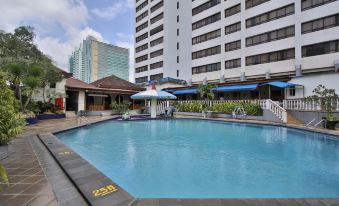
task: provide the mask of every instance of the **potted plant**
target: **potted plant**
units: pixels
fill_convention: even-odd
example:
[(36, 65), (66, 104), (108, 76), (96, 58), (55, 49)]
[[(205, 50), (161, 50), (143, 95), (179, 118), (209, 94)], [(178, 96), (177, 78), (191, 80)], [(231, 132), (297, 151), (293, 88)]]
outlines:
[(36, 115), (32, 112), (31, 111), (27, 111), (24, 115), (26, 122), (26, 123), (31, 124), (36, 124), (38, 123), (38, 119)]
[(317, 101), (320, 104), (321, 110), (327, 114), (326, 117), (322, 117), (323, 121), (324, 119), (323, 124), (324, 128), (335, 130), (336, 125), (339, 121), (334, 115), (333, 112), (336, 108), (336, 102), (338, 101), (339, 97), (336, 93), (334, 89), (328, 89), (323, 85), (319, 85), (312, 91), (313, 95), (307, 98)]
[(212, 111), (209, 111), (211, 108), (208, 103), (209, 103), (209, 100), (214, 98), (214, 94), (213, 90), (215, 87), (214, 85), (210, 84), (200, 84), (198, 87), (198, 91), (200, 95), (200, 97), (205, 99), (208, 102), (205, 104), (203, 104), (202, 109), (202, 113), (203, 117), (206, 117), (206, 111), (207, 113), (207, 117), (212, 117)]

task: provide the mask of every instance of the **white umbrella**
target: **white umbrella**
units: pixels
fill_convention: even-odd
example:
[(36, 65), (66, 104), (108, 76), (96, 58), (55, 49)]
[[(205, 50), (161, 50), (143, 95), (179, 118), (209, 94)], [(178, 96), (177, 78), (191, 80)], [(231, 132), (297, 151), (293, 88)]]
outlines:
[(155, 118), (156, 116), (156, 111), (157, 99), (176, 99), (177, 97), (169, 93), (164, 91), (156, 90), (155, 86), (153, 85), (152, 84), (152, 88), (153, 89), (141, 92), (140, 92), (131, 96), (132, 99), (150, 99), (151, 101), (151, 118)]

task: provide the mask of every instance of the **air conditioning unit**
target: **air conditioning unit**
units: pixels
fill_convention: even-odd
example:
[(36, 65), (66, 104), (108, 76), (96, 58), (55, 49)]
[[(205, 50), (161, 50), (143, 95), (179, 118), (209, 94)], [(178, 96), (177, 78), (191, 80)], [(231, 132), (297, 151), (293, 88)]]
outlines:
[(335, 60), (334, 63), (335, 72), (339, 72), (339, 59), (337, 60)]
[(220, 78), (220, 83), (225, 83), (225, 80), (224, 75), (221, 75)]
[(302, 74), (301, 65), (299, 64), (297, 65), (295, 65), (296, 77), (298, 77), (302, 76)]

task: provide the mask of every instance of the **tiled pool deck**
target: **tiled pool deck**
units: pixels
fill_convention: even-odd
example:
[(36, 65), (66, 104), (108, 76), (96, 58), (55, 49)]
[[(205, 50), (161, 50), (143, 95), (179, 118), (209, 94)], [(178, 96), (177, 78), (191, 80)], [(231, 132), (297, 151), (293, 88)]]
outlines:
[[(19, 137), (15, 139), (9, 147), (9, 156), (0, 162), (8, 169), (10, 180), (10, 186), (1, 185), (4, 191), (0, 193), (0, 205), (96, 205), (160, 206), (179, 205), (196, 206), (209, 205), (254, 206), (258, 205), (277, 206), (291, 205), (316, 206), (324, 205), (331, 206), (339, 206), (339, 199), (136, 199), (134, 198), (71, 150), (51, 134), (56, 131), (78, 127), (77, 119), (72, 119), (50, 120), (44, 121), (36, 125), (27, 127), (25, 133)], [(107, 120), (113, 117), (93, 117), (88, 119), (90, 123)], [(299, 125), (288, 125), (290, 126), (302, 129), (310, 129)], [(339, 135), (339, 130), (329, 132), (332, 134)], [(328, 133), (328, 130), (316, 129), (316, 131)], [(245, 122), (260, 123), (264, 122), (250, 121), (246, 120)], [(238, 122), (244, 122), (241, 120), (234, 120)], [(225, 121), (227, 119), (217, 119)], [(37, 134), (40, 134), (38, 139)]]

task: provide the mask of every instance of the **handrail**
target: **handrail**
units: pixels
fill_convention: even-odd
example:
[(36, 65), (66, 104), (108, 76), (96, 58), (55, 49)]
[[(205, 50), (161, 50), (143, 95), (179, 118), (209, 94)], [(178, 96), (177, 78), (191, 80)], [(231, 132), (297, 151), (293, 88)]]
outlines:
[(287, 123), (287, 111), (282, 107), (278, 104), (270, 99), (267, 99), (266, 102), (266, 109), (268, 109), (272, 112), (279, 118), (284, 122), (282, 123)]
[(318, 122), (318, 123), (313, 126), (316, 127), (317, 127), (320, 123), (324, 121), (324, 119), (322, 119), (322, 120)]
[[(295, 99), (287, 99), (283, 101), (284, 108), (290, 110), (304, 110), (317, 111), (321, 111), (321, 101), (317, 100), (318, 99), (306, 98), (299, 98)], [(339, 98), (335, 100), (334, 99), (332, 103), (334, 107), (334, 111), (335, 110), (339, 111)]]
[(317, 119), (313, 119), (313, 120), (306, 124), (305, 126), (307, 127)]

